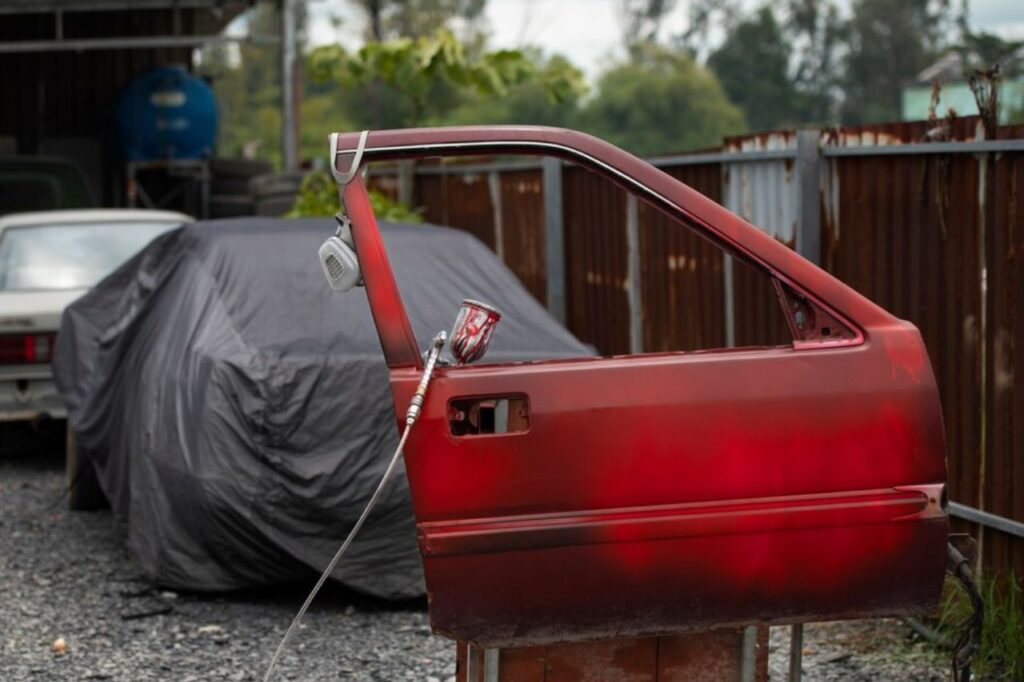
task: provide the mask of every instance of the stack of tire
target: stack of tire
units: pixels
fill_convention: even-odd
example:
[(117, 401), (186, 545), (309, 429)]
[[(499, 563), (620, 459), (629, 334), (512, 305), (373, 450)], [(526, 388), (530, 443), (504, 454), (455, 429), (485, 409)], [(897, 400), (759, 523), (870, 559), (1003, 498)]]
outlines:
[(256, 159), (226, 158), (214, 158), (210, 160), (211, 188), (209, 214), (211, 218), (221, 218), (256, 215), (261, 216), (282, 216), (291, 209), (305, 173), (299, 172), (275, 173), (269, 161)]

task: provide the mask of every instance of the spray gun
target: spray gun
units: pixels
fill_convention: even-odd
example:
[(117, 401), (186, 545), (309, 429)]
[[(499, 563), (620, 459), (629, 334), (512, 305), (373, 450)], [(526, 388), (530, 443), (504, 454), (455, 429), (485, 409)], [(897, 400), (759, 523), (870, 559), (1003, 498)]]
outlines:
[[(404, 429), (398, 445), (376, 489), (353, 527), (297, 613), (278, 646), (264, 675), (264, 682), (269, 682), (278, 660), (293, 632), (298, 626), (311, 603), (348, 548), (381, 495), (396, 465), (411, 431), (421, 414), (429, 385), (443, 349), (449, 337), (443, 330), (434, 336), (425, 354), (424, 366), (419, 382), (406, 411)], [(458, 366), (477, 361), (486, 353), (494, 329), (501, 316), (495, 307), (467, 298), (462, 303), (450, 336), (450, 350)], [(346, 291), (360, 283), (361, 275), (347, 217), (340, 214), (336, 216), (338, 231), (322, 245), (319, 251), (320, 263), (331, 288), (336, 291)]]
[(446, 333), (442, 330), (434, 338), (428, 351), (427, 357), (420, 381), (407, 409), (405, 420), (406, 429), (411, 429), (420, 416), (425, 395), (435, 367), (446, 340)]

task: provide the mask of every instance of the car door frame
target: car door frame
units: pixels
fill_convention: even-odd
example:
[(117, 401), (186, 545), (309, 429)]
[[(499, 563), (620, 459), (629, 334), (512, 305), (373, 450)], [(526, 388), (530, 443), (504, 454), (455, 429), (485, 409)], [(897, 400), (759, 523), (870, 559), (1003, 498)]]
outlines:
[[(935, 381), (918, 331), (737, 216), (642, 160), (586, 134), (559, 129), (502, 126), (386, 131), (332, 136), (332, 168), (339, 180), (372, 310), (388, 365), (398, 415), (414, 392), (422, 362), (359, 169), (376, 160), (514, 153), (556, 156), (595, 171), (771, 277), (795, 339), (792, 346), (440, 368), (405, 455), (436, 630), (460, 639), (503, 646), (625, 634), (657, 634), (722, 625), (920, 613), (932, 605), (941, 586), (946, 533), (944, 439)], [(751, 417), (754, 404), (772, 415), (776, 425), (735, 420), (734, 429), (758, 434), (748, 450), (732, 458), (751, 471), (730, 471), (716, 463), (702, 474), (707, 491), (678, 483), (687, 470), (672, 455), (682, 433), (662, 403), (704, 409), (676, 387), (689, 377), (699, 377), (695, 390), (722, 413)], [(529, 433), (457, 439), (449, 431), (448, 406), (454, 397), (524, 395), (530, 399), (531, 429)], [(558, 442), (562, 430), (570, 430), (599, 456), (592, 468), (602, 477), (626, 481), (611, 491), (598, 485), (579, 453), (523, 469), (515, 466), (542, 442)], [(610, 608), (589, 607), (587, 596), (605, 581), (627, 586)], [(591, 390), (586, 397), (555, 401), (559, 381)], [(830, 470), (814, 458), (815, 449), (845, 453)], [(738, 576), (727, 569), (743, 556), (761, 573)], [(784, 476), (775, 482), (765, 456), (785, 459)], [(636, 465), (637, 480), (615, 465), (615, 451)], [(773, 429), (785, 429), (783, 446), (775, 453), (768, 445)], [(711, 444), (714, 436), (692, 418), (686, 427)], [(676, 467), (672, 486), (657, 479), (658, 466)], [(618, 427), (628, 412), (631, 424), (649, 419), (646, 432)], [(507, 595), (529, 590), (539, 599), (518, 604)], [(699, 584), (669, 584), (677, 574), (700, 576)], [(630, 445), (639, 433), (655, 433), (642, 450)], [(830, 558), (817, 550), (843, 536)], [(643, 612), (643, 618), (622, 618), (623, 608)], [(799, 311), (816, 321), (807, 327), (796, 322)], [(530, 480), (512, 484), (509, 467)], [(578, 577), (574, 585), (564, 584), (567, 570)]]

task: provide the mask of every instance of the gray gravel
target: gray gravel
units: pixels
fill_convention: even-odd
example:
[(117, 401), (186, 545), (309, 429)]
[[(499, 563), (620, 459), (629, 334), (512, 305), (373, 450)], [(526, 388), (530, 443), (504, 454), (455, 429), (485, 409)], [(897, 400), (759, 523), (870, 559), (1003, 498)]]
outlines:
[[(167, 592), (148, 584), (140, 575), (109, 512), (68, 512), (60, 498), (64, 483), (61, 457), (36, 453), (0, 456), (0, 680), (260, 680), (269, 657), (313, 581), (306, 584), (218, 595)], [(454, 677), (454, 645), (430, 633), (424, 603), (382, 604), (328, 584), (317, 599), (281, 661), (279, 679), (381, 681), (416, 680), (442, 682)], [(805, 628), (804, 679), (810, 682), (841, 680), (948, 680), (947, 659), (916, 639), (897, 620), (809, 625)], [(788, 629), (774, 628), (770, 641), (770, 670), (772, 680), (788, 679)], [(63, 638), (67, 649), (63, 655), (52, 651), (56, 639)]]
[[(219, 595), (172, 593), (155, 588), (142, 579), (109, 512), (68, 512), (60, 497), (64, 484), (61, 458), (32, 453), (0, 457), (0, 680), (260, 680), (272, 652), (312, 583)], [(381, 604), (328, 584), (320, 594), (280, 662), (278, 679), (384, 681), (415, 680), (445, 681), (454, 678), (454, 644), (431, 634), (424, 603)], [(64, 638), (67, 652), (57, 655), (51, 649), (58, 638)]]
[[(898, 620), (867, 620), (863, 621), (805, 624), (802, 669), (804, 682), (874, 682), (882, 680), (901, 680), (924, 682), (945, 682), (949, 680), (949, 659), (929, 645)], [(769, 673), (772, 680), (788, 680), (790, 628), (771, 628), (769, 648)]]

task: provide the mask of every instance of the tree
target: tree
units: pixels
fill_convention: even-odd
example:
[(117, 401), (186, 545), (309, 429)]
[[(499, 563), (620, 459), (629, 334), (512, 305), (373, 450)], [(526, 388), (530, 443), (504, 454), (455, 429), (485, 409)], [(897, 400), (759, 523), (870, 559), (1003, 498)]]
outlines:
[(974, 32), (963, 22), (961, 28), (961, 43), (955, 47), (960, 54), (963, 65), (968, 74), (976, 69), (990, 69), (998, 65), (1004, 78), (1015, 78), (1024, 72), (1024, 40), (1014, 41), (1004, 39), (994, 34), (982, 31)]
[[(487, 97), (504, 97), (511, 86), (534, 80), (539, 80), (556, 102), (567, 96), (570, 84), (560, 78), (547, 78), (522, 51), (500, 50), (469, 57), (460, 41), (447, 29), (440, 29), (432, 35), (413, 39), (405, 38), (368, 43), (354, 53), (349, 53), (340, 45), (323, 46), (314, 50), (309, 58), (312, 77), (322, 82), (330, 81), (350, 91), (348, 95), (358, 101), (360, 92), (371, 105), (365, 108), (372, 110), (375, 89), (384, 88), (397, 106), (389, 110), (398, 127), (416, 127), (424, 121), (438, 119), (456, 107), (459, 93), (473, 93)], [(440, 88), (448, 90), (444, 97), (435, 96)]]
[(831, 124), (835, 119), (835, 104), (838, 98), (838, 73), (840, 66), (840, 56), (846, 36), (846, 31), (833, 0), (787, 0), (784, 7), (785, 16), (784, 29), (786, 42), (792, 47), (794, 58), (791, 64), (790, 79), (799, 95), (797, 120), (802, 123)]
[(899, 119), (901, 111), (901, 89), (938, 56), (944, 46), (944, 33), (949, 15), (949, 0), (855, 0), (852, 6), (852, 15), (848, 23), (848, 51), (844, 63), (842, 119), (849, 123), (879, 122)]
[(663, 19), (671, 12), (675, 5), (675, 0), (619, 0), (620, 6), (620, 14), (623, 20), (623, 37), (626, 48), (631, 50), (638, 44), (657, 42)]
[(597, 94), (581, 113), (581, 125), (587, 130), (611, 142), (639, 154), (663, 153), (719, 145), (723, 136), (744, 132), (745, 126), (742, 112), (728, 100), (714, 75), (698, 65), (685, 52), (654, 45), (646, 45), (627, 61), (615, 65), (602, 74), (597, 85)]
[(744, 111), (747, 122), (753, 130), (767, 130), (798, 123), (798, 93), (788, 73), (792, 52), (772, 9), (765, 5), (751, 18), (741, 21), (727, 37), (723, 44), (708, 57), (707, 65), (717, 76), (730, 100)]
[[(258, 149), (259, 155), (279, 165), (281, 160), (280, 145), (280, 46), (242, 42), (236, 49), (219, 43), (206, 46), (200, 51), (199, 73), (211, 80), (218, 103), (220, 122), (217, 148), (219, 156), (240, 156), (244, 149)], [(280, 25), (280, 9), (274, 3), (259, 3), (242, 18), (250, 35), (258, 36), (277, 35)], [(305, 0), (300, 0), (294, 4), (300, 54), (306, 37), (307, 10)]]
[(675, 37), (675, 43), (695, 58), (705, 58), (713, 41), (713, 34), (717, 31), (731, 32), (742, 14), (739, 0), (688, 0), (687, 27), (683, 33)]

